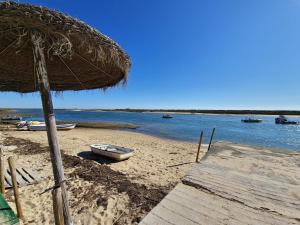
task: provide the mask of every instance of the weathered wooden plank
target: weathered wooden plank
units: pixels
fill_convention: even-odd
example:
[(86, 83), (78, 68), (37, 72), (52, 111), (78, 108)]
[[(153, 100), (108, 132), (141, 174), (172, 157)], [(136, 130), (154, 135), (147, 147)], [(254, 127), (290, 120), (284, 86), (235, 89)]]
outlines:
[(12, 187), (11, 177), (9, 173), (6, 171), (5, 172), (5, 179), (6, 183), (10, 186), (7, 187)]
[(5, 178), (4, 182), (5, 184), (5, 188), (8, 188), (12, 186), (8, 184)]
[(23, 168), (17, 168), (17, 171), (23, 178), (28, 184), (32, 184), (38, 182), (36, 181), (23, 170)]
[(224, 224), (237, 225), (245, 224), (254, 225), (258, 224), (265, 225), (281, 225), (296, 224), (300, 225), (300, 198), (299, 200), (300, 171), (299, 164), (300, 154), (292, 153), (286, 153), (283, 151), (275, 152), (265, 149), (253, 148), (246, 146), (227, 144), (221, 144), (216, 144), (200, 163), (195, 164), (193, 168), (183, 180), (183, 184), (178, 184), (144, 219), (141, 224), (159, 224), (157, 218), (174, 225), (181, 224), (226, 225)]
[[(280, 213), (285, 213), (289, 216), (293, 217), (297, 214), (300, 219), (300, 215), (296, 213), (300, 208), (299, 200), (288, 193), (297, 193), (298, 186), (294, 185), (283, 184), (289, 187), (285, 191), (281, 189), (282, 183), (275, 182), (267, 177), (259, 179), (257, 175), (254, 183), (250, 176), (240, 176), (236, 173), (227, 171), (231, 175), (225, 175), (226, 168), (223, 167), (217, 170), (207, 172), (208, 165), (205, 166), (205, 167), (198, 165), (184, 178), (183, 182), (194, 186), (214, 192), (214, 193), (229, 199), (234, 199), (237, 201), (243, 202), (251, 207), (262, 208), (267, 208), (273, 211), (277, 211)], [(198, 167), (202, 167), (198, 171)], [(207, 170), (206, 173), (203, 171)], [(226, 179), (222, 178), (226, 177)]]
[(189, 174), (189, 175), (185, 177), (184, 181), (195, 180), (197, 181), (197, 183), (201, 184), (201, 182), (210, 184), (219, 187), (217, 188), (228, 189), (232, 189), (232, 188), (237, 190), (240, 192), (245, 192), (245, 194), (251, 194), (251, 193), (257, 196), (262, 196), (266, 198), (271, 198), (271, 199), (275, 198), (279, 201), (290, 202), (293, 204), (297, 202), (297, 200), (291, 196), (288, 195), (283, 192), (290, 192), (294, 191), (297, 192), (297, 188), (296, 186), (292, 186), (287, 188), (283, 188), (280, 193), (280, 186), (273, 189), (272, 190), (272, 185), (276, 186), (276, 183), (270, 182), (269, 186), (266, 186), (257, 180), (257, 184), (255, 185), (251, 184), (247, 184), (247, 181), (245, 181), (245, 185), (238, 177), (234, 178), (233, 177), (234, 182), (228, 178), (227, 178), (225, 182), (222, 176), (217, 176), (209, 174), (205, 175), (201, 177), (195, 176), (192, 175), (194, 174)]
[[(166, 224), (159, 220), (167, 221), (170, 224), (189, 224), (192, 220), (192, 223), (207, 225), (207, 224), (211, 225), (228, 224), (233, 225), (250, 224), (254, 225), (261, 224), (284, 225), (291, 224), (299, 224), (299, 221), (265, 210), (254, 209), (242, 204), (207, 193), (195, 188), (182, 184), (178, 184), (144, 219), (140, 224)], [(189, 222), (184, 221), (187, 218)], [(173, 215), (175, 212), (176, 216)]]
[[(185, 177), (184, 181), (196, 180), (199, 185), (203, 182), (204, 183), (208, 183), (223, 189), (221, 190), (228, 189), (234, 189), (240, 192), (245, 192), (245, 194), (252, 194), (258, 197), (274, 199), (280, 201), (291, 204), (294, 204), (298, 202), (293, 196), (289, 196), (286, 192), (293, 192), (297, 193), (298, 187), (295, 185), (286, 185), (286, 187), (281, 188), (281, 186), (278, 182), (274, 182), (270, 181), (269, 183), (266, 181), (261, 182), (259, 179), (255, 179), (256, 183), (246, 182), (251, 179), (247, 178), (243, 179), (242, 177), (236, 176), (231, 178), (228, 176), (226, 176), (226, 180), (224, 182), (224, 175), (211, 174), (199, 172), (202, 176), (195, 175), (191, 173)], [(300, 210), (300, 205), (299, 208)]]
[[(290, 220), (284, 217), (266, 211), (254, 209), (242, 204), (236, 203), (233, 204), (230, 200), (224, 199), (222, 197), (214, 196), (210, 194), (189, 186), (182, 184), (178, 184), (176, 188), (165, 197), (165, 199), (176, 202), (182, 205), (187, 208), (192, 208), (197, 214), (204, 215), (204, 218), (208, 218), (221, 225), (223, 220), (228, 219), (228, 216), (234, 214), (238, 215), (238, 216), (230, 218), (231, 222), (234, 221), (238, 224), (246, 224), (252, 221), (252, 224), (263, 224), (264, 221), (268, 220), (272, 224), (287, 224)], [(211, 221), (206, 221), (206, 224), (211, 224)]]
[(145, 219), (141, 221), (140, 225), (176, 225), (172, 223), (171, 223), (160, 217), (152, 213), (150, 214), (148, 214)]
[[(18, 168), (16, 170), (16, 174), (17, 182), (19, 186), (24, 186), (37, 183), (43, 179), (34, 171), (30, 169)], [(11, 188), (12, 186), (10, 171), (6, 169), (5, 174), (5, 188)]]
[(22, 168), (24, 171), (25, 172), (34, 180), (37, 182), (41, 181), (42, 179), (36, 172), (29, 168)]
[(159, 204), (158, 206), (154, 208), (152, 212), (153, 214), (162, 218), (172, 224), (180, 225), (184, 224), (185, 225), (195, 225), (200, 224), (180, 214), (179, 213), (178, 211), (174, 211), (169, 208), (166, 208), (163, 204)]
[[(20, 186), (20, 187), (28, 185), (28, 184), (18, 172), (16, 170), (16, 173), (15, 173), (18, 186)], [(11, 174), (9, 170), (8, 171), (8, 175), (9, 173), (11, 177)]]

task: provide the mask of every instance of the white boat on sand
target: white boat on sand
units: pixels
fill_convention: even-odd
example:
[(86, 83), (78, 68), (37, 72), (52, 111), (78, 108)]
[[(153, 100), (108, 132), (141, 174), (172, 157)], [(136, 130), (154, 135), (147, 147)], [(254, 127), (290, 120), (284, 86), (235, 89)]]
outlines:
[(21, 117), (13, 116), (8, 116), (0, 118), (0, 122), (4, 124), (16, 124), (22, 120), (22, 119)]
[(119, 161), (127, 159), (134, 155), (134, 150), (132, 149), (122, 147), (108, 144), (92, 144), (94, 145), (90, 145), (92, 152), (99, 155), (114, 159), (115, 160)]
[[(39, 124), (30, 124), (26, 126), (28, 126), (28, 130), (33, 131), (46, 131), (46, 125), (45, 123), (41, 123)], [(70, 130), (75, 128), (76, 124), (58, 124), (57, 126), (56, 124), (57, 130)]]

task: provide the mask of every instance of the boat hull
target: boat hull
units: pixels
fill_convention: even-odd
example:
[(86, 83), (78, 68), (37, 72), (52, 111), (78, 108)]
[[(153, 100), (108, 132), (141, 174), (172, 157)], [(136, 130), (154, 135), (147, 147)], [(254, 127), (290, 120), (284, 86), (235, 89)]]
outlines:
[(2, 117), (1, 119), (0, 117), (0, 122), (4, 124), (15, 124), (19, 123), (22, 119), (21, 117)]
[(289, 121), (286, 117), (282, 116), (281, 116), (277, 118), (275, 118), (275, 124), (290, 125), (299, 125), (299, 122), (295, 121)]
[[(125, 160), (133, 156), (134, 154), (134, 150), (117, 146), (101, 144), (96, 144), (90, 146), (92, 152), (95, 154), (113, 159), (119, 161)], [(116, 148), (115, 151), (112, 149)], [(108, 148), (111, 147), (110, 149)]]
[(5, 120), (1, 120), (1, 123), (6, 124), (16, 124), (20, 122), (20, 120), (7, 120), (3, 119)]
[(287, 121), (285, 122), (275, 122), (276, 124), (287, 125), (299, 125), (299, 122), (293, 121)]
[[(28, 128), (30, 131), (46, 131), (46, 125), (44, 124), (36, 124), (34, 125), (29, 125)], [(71, 130), (75, 128), (76, 124), (58, 124), (60, 125), (56, 125), (57, 130)]]
[(263, 121), (261, 120), (241, 120), (242, 122), (247, 123), (260, 123)]
[(164, 115), (164, 116), (161, 117), (165, 119), (170, 119), (174, 117), (168, 115)]

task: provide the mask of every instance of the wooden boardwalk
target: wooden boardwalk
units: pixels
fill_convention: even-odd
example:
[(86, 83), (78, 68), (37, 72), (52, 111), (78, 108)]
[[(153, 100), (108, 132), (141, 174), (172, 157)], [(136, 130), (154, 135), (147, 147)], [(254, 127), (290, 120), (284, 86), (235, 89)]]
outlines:
[(141, 225), (191, 225), (201, 224), (205, 225), (234, 224), (238, 225), (245, 224), (279, 225), (300, 224), (300, 153), (284, 151), (273, 151), (266, 149), (256, 148), (228, 143), (216, 143), (211, 150), (200, 163), (194, 165), (192, 169), (185, 177), (182, 183), (179, 184), (142, 220)]
[[(37, 183), (40, 182), (42, 178), (38, 175), (38, 173), (31, 169), (21, 167), (23, 168), (17, 168), (16, 171), (17, 184), (21, 187), (24, 186)], [(5, 172), (5, 188), (12, 188), (12, 182), (10, 172), (11, 171), (7, 169)]]

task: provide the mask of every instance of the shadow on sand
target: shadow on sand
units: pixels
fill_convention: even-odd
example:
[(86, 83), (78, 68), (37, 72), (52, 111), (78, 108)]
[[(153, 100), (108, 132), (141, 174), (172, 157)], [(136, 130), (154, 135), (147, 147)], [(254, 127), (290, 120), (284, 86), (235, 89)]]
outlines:
[(81, 157), (85, 159), (92, 160), (100, 164), (110, 164), (117, 163), (118, 161), (102, 156), (92, 153), (94, 152), (88, 151), (83, 151), (77, 154), (80, 158)]

